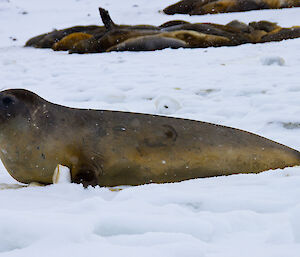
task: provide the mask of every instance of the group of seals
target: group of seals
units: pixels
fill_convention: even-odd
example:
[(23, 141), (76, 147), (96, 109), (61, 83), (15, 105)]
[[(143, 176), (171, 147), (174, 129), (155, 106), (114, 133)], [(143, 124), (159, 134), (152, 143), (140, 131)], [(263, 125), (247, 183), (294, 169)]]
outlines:
[(291, 166), (300, 165), (300, 152), (283, 145), (254, 134), (241, 130), (199, 121), (144, 114), (114, 111), (77, 109), (62, 106), (48, 102), (32, 92), (22, 89), (11, 89), (0, 92), (0, 157), (4, 165), (12, 177), (23, 183), (37, 182), (44, 184), (52, 183), (53, 173), (58, 164), (66, 166), (70, 169), (72, 182), (81, 183), (85, 186), (92, 185), (108, 186), (127, 185), (137, 185), (151, 183), (177, 182), (188, 179), (242, 173), (254, 173)]
[(192, 24), (186, 21), (176, 20), (167, 22), (159, 26), (145, 25), (116, 25), (111, 19), (109, 14), (106, 10), (99, 8), (100, 13), (104, 26), (77, 26), (40, 35), (29, 40), (25, 46), (31, 46), (39, 48), (51, 48), (54, 50), (69, 50), (69, 53), (96, 53), (116, 51), (148, 51), (159, 50), (167, 48), (197, 48), (225, 46), (233, 46), (248, 43), (260, 43), (300, 37), (300, 27), (296, 26), (289, 28), (283, 28), (274, 23), (266, 21), (253, 22), (246, 24), (235, 20), (225, 25), (210, 23), (196, 23)]
[(300, 0), (183, 0), (176, 3), (165, 8), (163, 12), (170, 15), (177, 14), (201, 15), (208, 14), (225, 13), (234, 12), (238, 12), (254, 10), (269, 9), (276, 9), (285, 8), (300, 7)]

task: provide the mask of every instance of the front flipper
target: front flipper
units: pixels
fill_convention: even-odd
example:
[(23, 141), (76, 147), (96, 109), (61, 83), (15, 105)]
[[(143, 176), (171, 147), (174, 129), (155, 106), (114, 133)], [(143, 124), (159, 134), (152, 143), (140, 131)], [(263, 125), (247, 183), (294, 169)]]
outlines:
[(58, 164), (55, 170), (52, 178), (53, 184), (67, 183), (71, 183), (71, 173), (69, 168), (60, 164)]

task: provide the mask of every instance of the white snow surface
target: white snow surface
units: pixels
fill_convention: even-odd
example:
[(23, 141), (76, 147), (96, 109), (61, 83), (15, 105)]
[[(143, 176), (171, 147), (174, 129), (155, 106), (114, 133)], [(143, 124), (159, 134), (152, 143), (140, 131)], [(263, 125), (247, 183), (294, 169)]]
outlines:
[[(177, 0), (101, 0), (42, 0), (0, 0), (0, 66), (1, 90), (12, 88), (26, 88), (53, 102), (74, 107), (117, 110), (166, 115), (212, 122), (250, 131), (300, 150), (300, 39), (254, 45), (248, 44), (235, 47), (167, 50), (151, 52), (133, 52), (75, 55), (44, 49), (23, 48), (27, 39), (42, 33), (75, 25), (101, 24), (97, 9), (99, 5), (108, 9), (114, 21), (120, 24), (159, 24), (172, 19), (182, 19), (194, 22), (212, 22), (224, 24), (236, 18), (244, 22), (267, 20), (275, 22), (284, 27), (300, 25), (300, 8), (199, 16), (178, 15), (170, 16), (164, 15), (158, 11)], [(254, 174), (198, 179), (170, 184), (155, 184), (124, 188), (120, 191), (111, 191), (107, 188), (93, 187), (85, 189), (79, 184), (57, 184), (45, 187), (26, 187), (17, 189), (17, 182), (12, 179), (1, 164), (0, 171), (0, 206), (0, 257), (35, 256), (51, 257), (68, 256), (116, 256), (141, 257), (145, 256), (246, 257), (300, 257), (300, 166)], [(15, 189), (2, 189), (8, 187)]]

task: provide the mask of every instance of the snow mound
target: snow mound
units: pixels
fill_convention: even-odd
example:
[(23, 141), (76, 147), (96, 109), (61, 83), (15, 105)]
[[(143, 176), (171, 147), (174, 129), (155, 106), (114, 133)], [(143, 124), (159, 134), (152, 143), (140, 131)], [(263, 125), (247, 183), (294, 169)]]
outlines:
[(274, 65), (283, 66), (285, 65), (285, 61), (282, 57), (276, 56), (267, 56), (269, 57), (265, 57), (261, 58), (261, 62), (262, 64), (267, 66)]
[(155, 101), (156, 111), (157, 113), (162, 114), (172, 114), (174, 113), (181, 108), (180, 103), (176, 100), (173, 98), (166, 96), (161, 96)]

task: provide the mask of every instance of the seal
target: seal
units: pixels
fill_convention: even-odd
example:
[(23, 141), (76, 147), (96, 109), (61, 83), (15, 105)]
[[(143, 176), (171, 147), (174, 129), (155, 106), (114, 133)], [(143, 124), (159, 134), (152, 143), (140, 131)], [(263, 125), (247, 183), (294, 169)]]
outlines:
[(0, 92), (0, 157), (4, 165), (12, 177), (21, 182), (26, 183), (36, 182), (44, 184), (52, 183), (53, 173), (58, 164), (68, 167), (71, 173), (71, 182), (81, 183), (85, 186), (92, 185), (108, 186), (127, 185), (139, 185), (147, 183), (155, 183), (176, 182), (189, 179), (233, 174), (238, 173), (254, 173), (291, 166), (300, 165), (300, 152), (283, 145), (257, 135), (237, 129), (199, 121), (144, 114), (114, 111), (78, 109), (66, 107), (48, 102), (32, 92), (22, 89), (11, 89)]
[(177, 14), (201, 15), (208, 14), (225, 13), (234, 12), (238, 12), (255, 10), (266, 9), (277, 9), (286, 8), (299, 7), (300, 5), (299, 0), (182, 0), (165, 8), (163, 12), (170, 15)]
[(167, 48), (171, 48), (175, 49), (180, 48), (194, 48), (201, 47), (201, 48), (213, 46), (230, 45), (230, 41), (228, 38), (224, 37), (206, 34), (190, 30), (178, 30), (178, 31), (159, 33), (161, 34), (142, 36), (134, 38), (130, 38), (119, 44), (115, 45), (107, 50), (107, 52), (114, 51), (146, 51), (161, 50)]
[(92, 35), (85, 33), (80, 32), (76, 32), (68, 35), (64, 37), (59, 41), (53, 44), (52, 49), (55, 51), (66, 51), (73, 48), (78, 42), (89, 39), (93, 36)]
[(172, 48), (174, 49), (187, 47), (187, 43), (182, 40), (174, 38), (161, 36), (162, 35), (146, 35), (148, 36), (144, 36), (133, 38), (128, 39), (123, 42), (113, 46), (106, 50), (107, 52), (116, 51), (150, 51), (161, 50), (167, 48)]
[[(51, 48), (54, 50), (68, 50), (70, 54), (101, 53), (115, 51), (150, 51), (159, 50), (167, 48), (198, 48), (228, 46), (235, 46), (248, 43), (260, 43), (274, 41), (278, 41), (300, 37), (299, 27), (283, 28), (274, 23), (266, 21), (251, 22), (247, 24), (234, 20), (225, 25), (210, 23), (191, 23), (181, 20), (172, 20), (157, 26), (143, 24), (137, 25), (125, 25), (114, 23), (110, 16), (108, 11), (100, 7), (99, 12), (104, 26), (77, 26), (60, 30), (56, 30), (33, 38), (27, 41), (26, 46), (31, 46), (39, 48)], [(221, 12), (222, 8), (227, 11), (229, 7), (235, 8), (241, 4), (244, 9), (259, 4), (262, 0), (257, 1), (251, 0), (221, 0), (217, 1), (213, 0), (182, 0), (176, 8), (186, 8), (189, 6), (195, 11), (199, 6), (212, 4), (211, 10)], [(267, 0), (272, 2), (277, 0)]]
[(61, 30), (57, 30), (34, 37), (30, 39), (26, 42), (25, 47), (46, 48), (52, 48), (53, 45), (60, 40), (66, 36), (70, 35), (68, 34), (83, 32), (85, 33), (94, 35), (95, 34), (102, 33), (106, 29), (102, 26), (89, 25), (91, 26), (76, 26)]

